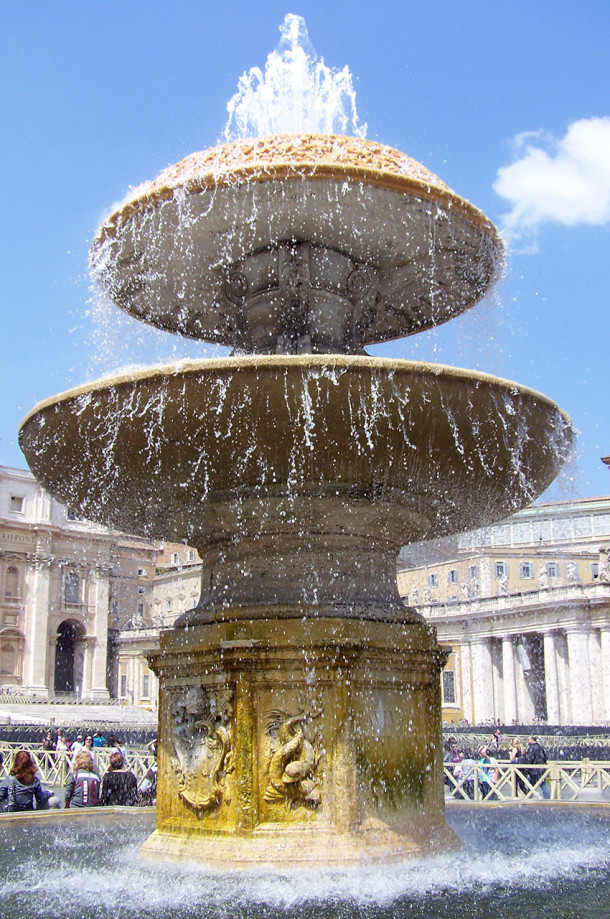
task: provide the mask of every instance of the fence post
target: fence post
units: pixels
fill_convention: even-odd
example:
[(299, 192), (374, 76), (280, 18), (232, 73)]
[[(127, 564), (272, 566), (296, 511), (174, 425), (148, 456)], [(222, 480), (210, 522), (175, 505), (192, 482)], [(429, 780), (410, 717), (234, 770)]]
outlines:
[(561, 800), (560, 771), (559, 763), (553, 761), (549, 763), (550, 796), (551, 800)]
[(581, 787), (584, 788), (589, 781), (591, 776), (590, 759), (586, 757), (582, 759), (581, 776)]

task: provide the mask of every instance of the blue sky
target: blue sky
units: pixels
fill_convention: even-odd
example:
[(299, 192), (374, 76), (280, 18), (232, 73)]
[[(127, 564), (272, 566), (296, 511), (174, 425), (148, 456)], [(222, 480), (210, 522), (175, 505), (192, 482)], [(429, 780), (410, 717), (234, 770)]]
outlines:
[(562, 498), (610, 494), (610, 473), (599, 459), (610, 452), (608, 342), (610, 323), (608, 263), (610, 220), (610, 1), (534, 0), (434, 0), (388, 4), (345, 2), (260, 3), (111, 0), (96, 3), (5, 0), (0, 5), (0, 163), (3, 188), (0, 230), (0, 303), (4, 344), (0, 366), (0, 465), (26, 467), (15, 438), (21, 418), (36, 402), (120, 366), (220, 352), (145, 329), (118, 313), (94, 305), (87, 275), (87, 247), (100, 221), (128, 190), (189, 153), (219, 141), (227, 118), (226, 106), (244, 70), (263, 63), (279, 42), (279, 27), (288, 11), (304, 16), (315, 51), (332, 67), (349, 66), (354, 77), (359, 118), (368, 124), (367, 137), (397, 147), (422, 162), (503, 228), (511, 242), (506, 273), (493, 297), (441, 329), (371, 350), (386, 356), (432, 360), (495, 373), (542, 391), (570, 414), (579, 432), (578, 457), (547, 497)]

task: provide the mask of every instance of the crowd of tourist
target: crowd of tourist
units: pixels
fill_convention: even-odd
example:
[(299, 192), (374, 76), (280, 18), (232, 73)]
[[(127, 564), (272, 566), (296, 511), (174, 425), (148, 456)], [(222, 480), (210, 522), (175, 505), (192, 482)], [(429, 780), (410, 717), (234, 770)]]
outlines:
[[(483, 800), (496, 800), (498, 795), (495, 789), (500, 775), (499, 758), (502, 742), (501, 732), (496, 729), (490, 742), (479, 747), (476, 758), (460, 749), (456, 736), (450, 736), (445, 743), (443, 760), (445, 767), (449, 767), (453, 778), (445, 772), (445, 783), (451, 796), (474, 799), (476, 781)], [(523, 768), (515, 770), (516, 793), (526, 795), (534, 791), (539, 792), (544, 799), (550, 798), (550, 791), (543, 767), (547, 764), (547, 755), (541, 743), (534, 735), (530, 735), (525, 745), (516, 738), (512, 740), (508, 757), (511, 763)]]
[[(126, 753), (120, 740), (111, 734), (108, 740), (99, 733), (78, 734), (73, 742), (61, 728), (55, 738), (50, 730), (42, 743), (42, 750), (54, 756), (65, 756), (69, 769), (63, 804), (64, 808), (80, 808), (100, 806), (132, 806), (153, 804), (156, 799), (157, 768), (156, 764), (157, 740), (151, 741), (148, 747), (154, 761), (139, 784), (133, 771), (128, 767)], [(34, 757), (27, 751), (21, 750), (15, 753), (9, 774), (0, 784), (0, 811), (30, 811), (62, 806), (61, 797), (42, 785), (40, 772)], [(111, 747), (108, 767), (102, 776), (99, 765), (98, 749), (107, 746)]]

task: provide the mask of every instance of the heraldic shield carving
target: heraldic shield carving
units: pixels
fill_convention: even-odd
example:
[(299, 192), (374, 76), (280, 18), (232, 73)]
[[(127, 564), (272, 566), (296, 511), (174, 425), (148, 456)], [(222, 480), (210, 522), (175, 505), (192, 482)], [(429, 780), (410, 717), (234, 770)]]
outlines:
[(227, 799), (226, 777), (233, 771), (231, 728), (233, 713), (231, 690), (212, 690), (198, 685), (175, 693), (172, 702), (173, 727), (172, 731), (173, 751), (171, 763), (178, 780), (178, 794), (187, 806), (200, 817)]

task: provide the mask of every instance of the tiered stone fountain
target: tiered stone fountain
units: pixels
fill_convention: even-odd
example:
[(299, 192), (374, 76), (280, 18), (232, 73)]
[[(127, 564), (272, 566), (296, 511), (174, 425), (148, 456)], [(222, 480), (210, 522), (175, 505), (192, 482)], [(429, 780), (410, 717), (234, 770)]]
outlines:
[[(36, 477), (50, 492), (89, 519), (136, 534), (196, 545), (204, 564), (200, 602), (165, 633), (151, 663), (160, 680), (158, 827), (143, 848), (148, 855), (195, 859), (221, 866), (350, 864), (402, 857), (452, 844), (443, 816), (439, 677), (444, 659), (433, 630), (398, 596), (394, 565), (401, 545), (494, 522), (530, 502), (554, 478), (571, 444), (571, 423), (553, 403), (523, 387), (482, 374), (434, 365), (368, 357), (363, 346), (411, 334), (446, 321), (480, 301), (500, 271), (503, 247), (486, 217), (411, 158), (379, 144), (332, 134), (300, 133), (233, 142), (191, 156), (139, 189), (102, 225), (91, 248), (95, 278), (118, 306), (148, 323), (182, 335), (233, 346), (233, 356), (136, 371), (80, 387), (40, 404), (24, 419), (19, 441)], [(302, 100), (309, 99), (303, 85), (302, 19), (288, 16), (283, 29)]]

